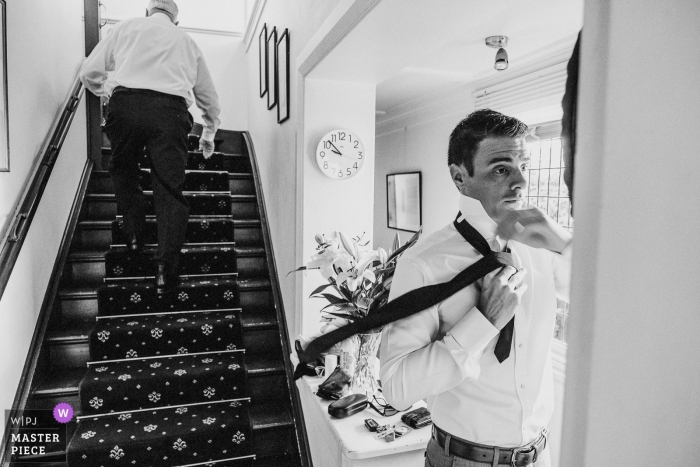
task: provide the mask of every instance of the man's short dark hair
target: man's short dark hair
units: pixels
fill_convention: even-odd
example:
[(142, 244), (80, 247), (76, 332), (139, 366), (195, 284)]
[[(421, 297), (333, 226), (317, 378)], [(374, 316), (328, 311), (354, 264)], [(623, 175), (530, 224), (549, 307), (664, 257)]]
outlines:
[(471, 113), (456, 126), (450, 136), (448, 151), (448, 165), (455, 164), (464, 166), (471, 177), (474, 175), (474, 169), (473, 160), (481, 141), (490, 137), (508, 137), (513, 138), (524, 137), (528, 131), (528, 126), (520, 120), (489, 109), (481, 109)]

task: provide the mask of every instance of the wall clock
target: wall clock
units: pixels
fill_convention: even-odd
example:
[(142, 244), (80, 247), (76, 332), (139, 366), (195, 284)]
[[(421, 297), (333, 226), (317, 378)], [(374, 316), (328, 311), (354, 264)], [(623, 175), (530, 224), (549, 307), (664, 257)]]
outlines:
[(316, 151), (316, 160), (319, 167), (324, 174), (332, 179), (339, 180), (350, 178), (357, 174), (362, 167), (366, 156), (363, 144), (359, 137), (355, 133), (341, 129), (328, 132), (319, 142)]

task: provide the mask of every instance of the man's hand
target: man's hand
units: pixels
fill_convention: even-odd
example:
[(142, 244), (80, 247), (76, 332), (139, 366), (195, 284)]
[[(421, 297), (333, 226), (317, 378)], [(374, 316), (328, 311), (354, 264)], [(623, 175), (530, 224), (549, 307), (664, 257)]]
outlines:
[(199, 148), (202, 152), (205, 159), (209, 159), (212, 155), (214, 150), (214, 143), (213, 141), (209, 141), (202, 138), (200, 138), (199, 143)]
[(500, 221), (496, 232), (498, 236), (507, 240), (512, 239), (520, 243), (536, 248), (544, 248), (554, 252), (559, 253), (567, 246), (571, 239), (571, 234), (565, 229), (553, 220), (543, 211), (536, 207), (528, 209), (509, 211), (504, 218)]
[(522, 281), (527, 271), (524, 268), (518, 271), (513, 267), (507, 266), (499, 270), (495, 270), (484, 277), (479, 302), (478, 308), (482, 313), (499, 331), (513, 318), (517, 304), (519, 303), (524, 293), (527, 289), (527, 284), (523, 284)]

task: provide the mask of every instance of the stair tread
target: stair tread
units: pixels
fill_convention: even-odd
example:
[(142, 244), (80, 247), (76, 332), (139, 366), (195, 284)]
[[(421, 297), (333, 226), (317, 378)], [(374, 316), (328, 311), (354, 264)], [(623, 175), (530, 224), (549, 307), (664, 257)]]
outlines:
[(250, 416), (254, 430), (263, 430), (289, 427), (293, 426), (293, 421), (287, 409), (274, 404), (261, 404), (259, 405), (251, 405), (250, 410)]
[(233, 247), (236, 252), (237, 256), (242, 257), (246, 257), (265, 256), (265, 248), (256, 246), (241, 246), (239, 247)]
[[(197, 222), (203, 220), (231, 220), (236, 225), (244, 226), (245, 225), (260, 225), (261, 221), (258, 219), (231, 219), (230, 215), (223, 216), (219, 215), (191, 215), (189, 218), (190, 221)], [(112, 224), (115, 220), (99, 219), (87, 219), (79, 222), (78, 227), (88, 227), (111, 228)], [(146, 216), (147, 219), (155, 220), (155, 216)], [(121, 219), (121, 216), (116, 216), (117, 219)]]
[[(89, 321), (68, 321), (65, 326), (51, 332), (48, 337), (48, 341), (57, 344), (71, 342), (87, 342), (91, 331), (96, 323)], [(247, 316), (244, 311), (241, 317), (242, 329), (277, 327), (277, 323), (275, 318), (265, 316), (261, 317), (251, 316)], [(97, 297), (97, 291), (94, 296)]]
[[(87, 367), (80, 367), (78, 368), (62, 368), (54, 369), (41, 381), (32, 394), (35, 397), (49, 397), (63, 395), (77, 395), (79, 390), (79, 385), (87, 371)], [(260, 376), (273, 373), (279, 373), (284, 371), (284, 362), (268, 358), (260, 358), (253, 355), (246, 357), (252, 360), (244, 365), (248, 376)]]
[(239, 279), (238, 283), (241, 290), (252, 289), (267, 289), (271, 287), (271, 283), (269, 279), (265, 278), (251, 278), (247, 279)]
[[(225, 153), (217, 151), (216, 151), (212, 154), (220, 154), (225, 157), (248, 157), (247, 155), (236, 153)], [(107, 153), (111, 155), (111, 148), (109, 147), (102, 147), (101, 149), (103, 153)], [(193, 154), (201, 154), (201, 151), (188, 151), (188, 153)]]
[(62, 298), (97, 298), (97, 290), (101, 284), (82, 284), (80, 285), (74, 285), (66, 286), (62, 287), (59, 291), (59, 296)]
[(247, 329), (261, 328), (276, 327), (277, 323), (275, 316), (258, 316), (255, 314), (248, 314), (244, 308), (241, 318), (241, 323), (244, 330)]
[[(228, 173), (230, 179), (253, 179), (253, 173), (231, 172), (211, 170), (194, 170), (188, 169), (184, 172), (189, 173)], [(93, 170), (92, 174), (98, 178), (110, 178), (111, 176), (107, 170)], [(141, 169), (150, 172), (150, 169), (146, 168)]]
[[(196, 196), (210, 197), (213, 195), (217, 195), (221, 196), (225, 195), (230, 197), (234, 201), (248, 201), (253, 202), (257, 200), (256, 194), (232, 194), (228, 191), (183, 191), (183, 195), (187, 196), (198, 197)], [(107, 200), (116, 202), (116, 195), (113, 193), (89, 193), (84, 196), (89, 200)], [(148, 196), (153, 193), (152, 191), (144, 190), (144, 194)]]
[(83, 261), (103, 261), (105, 255), (110, 249), (72, 249), (69, 254), (68, 258), (68, 262)]

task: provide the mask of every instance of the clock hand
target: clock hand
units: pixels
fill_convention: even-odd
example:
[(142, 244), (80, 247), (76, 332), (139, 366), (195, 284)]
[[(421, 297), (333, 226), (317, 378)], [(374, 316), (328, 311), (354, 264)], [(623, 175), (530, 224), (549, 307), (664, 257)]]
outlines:
[(342, 156), (342, 154), (332, 142), (330, 142), (331, 146), (335, 149), (331, 152), (333, 152)]

